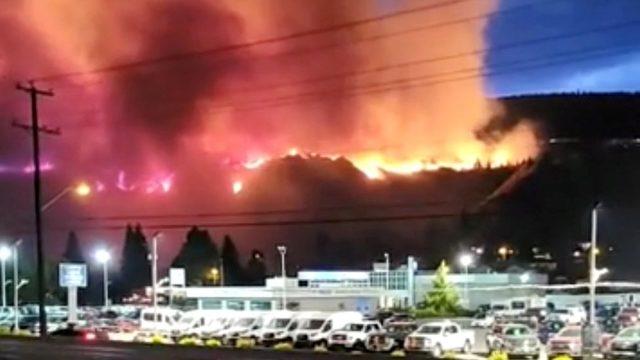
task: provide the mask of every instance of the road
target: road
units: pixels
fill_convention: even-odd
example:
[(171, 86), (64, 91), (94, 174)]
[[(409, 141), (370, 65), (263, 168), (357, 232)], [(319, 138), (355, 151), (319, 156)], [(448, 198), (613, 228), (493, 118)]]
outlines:
[[(225, 359), (244, 360), (280, 359), (305, 360), (322, 359), (326, 360), (351, 359), (390, 359), (389, 355), (382, 354), (321, 353), (310, 351), (291, 351), (285, 352), (266, 349), (245, 350), (229, 349), (210, 349), (199, 347), (192, 347), (115, 343), (86, 343), (61, 340), (51, 340), (0, 338), (0, 360), (71, 360), (80, 359), (113, 360), (123, 359), (150, 360), (221, 360)], [(416, 354), (410, 354), (406, 359), (424, 359), (424, 355)]]
[[(291, 351), (285, 352), (266, 349), (239, 350), (235, 349), (214, 349), (199, 347), (185, 347), (173, 345), (152, 345), (125, 343), (90, 343), (65, 339), (51, 339), (43, 341), (32, 338), (0, 338), (0, 360), (46, 360), (102, 359), (116, 360), (120, 359), (153, 360), (199, 360), (236, 359), (240, 360), (275, 359), (308, 360), (319, 359), (327, 360), (360, 358), (373, 359), (390, 359), (389, 355), (383, 354), (366, 354), (362, 355), (345, 353), (321, 353), (310, 351)], [(485, 352), (484, 339), (484, 330), (476, 331), (476, 345), (474, 352)], [(418, 358), (424, 359), (424, 354), (408, 354), (407, 359)]]

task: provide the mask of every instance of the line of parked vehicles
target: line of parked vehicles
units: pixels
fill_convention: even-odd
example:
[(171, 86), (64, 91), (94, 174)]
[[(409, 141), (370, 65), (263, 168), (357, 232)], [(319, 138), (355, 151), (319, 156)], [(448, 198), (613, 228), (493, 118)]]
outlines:
[[(358, 312), (282, 311), (193, 310), (184, 312), (175, 309), (160, 307), (156, 309), (116, 306), (108, 309), (82, 308), (77, 323), (72, 327), (68, 326), (65, 307), (48, 307), (48, 332), (53, 336), (76, 336), (88, 341), (98, 340), (150, 342), (160, 337), (170, 343), (177, 343), (186, 338), (206, 342), (213, 339), (225, 346), (236, 346), (241, 340), (254, 345), (269, 347), (281, 343), (288, 343), (297, 348), (323, 347), (329, 350), (352, 350), (376, 352), (391, 352), (398, 349), (413, 352), (423, 352), (437, 358), (448, 352), (478, 352), (482, 346), (488, 352), (495, 349), (505, 351), (511, 357), (536, 357), (544, 346), (549, 357), (564, 354), (580, 358), (586, 350), (600, 353), (611, 359), (640, 357), (640, 310), (633, 306), (601, 305), (597, 311), (598, 332), (592, 337), (588, 336), (587, 315), (584, 306), (578, 305), (556, 308), (532, 306), (528, 305), (516, 312), (512, 307), (492, 306), (484, 307), (470, 322), (471, 327), (488, 329), (484, 344), (477, 344), (477, 330), (464, 329), (459, 322), (448, 320), (419, 322), (406, 313), (384, 313), (368, 318)], [(20, 308), (19, 321), (20, 330), (38, 333), (37, 308), (26, 306)], [(0, 308), (0, 327), (12, 329), (15, 319), (11, 311)], [(596, 338), (595, 344), (586, 340)]]
[(485, 339), (488, 350), (500, 349), (512, 356), (534, 357), (538, 355), (543, 345), (549, 357), (566, 354), (575, 357), (581, 357), (588, 352), (601, 354), (610, 359), (633, 358), (640, 358), (640, 309), (635, 306), (621, 306), (617, 304), (598, 304), (596, 314), (596, 327), (590, 326), (586, 309), (588, 304), (571, 305), (560, 308), (549, 306), (530, 306), (526, 304), (493, 304), (477, 314), (471, 322), (472, 327), (490, 329)]

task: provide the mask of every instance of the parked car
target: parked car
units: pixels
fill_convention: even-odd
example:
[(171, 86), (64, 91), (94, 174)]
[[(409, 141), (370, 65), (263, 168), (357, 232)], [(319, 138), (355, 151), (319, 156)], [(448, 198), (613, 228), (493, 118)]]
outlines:
[(394, 344), (394, 347), (403, 348), (406, 337), (413, 332), (419, 327), (417, 323), (413, 321), (407, 322), (397, 322), (388, 324), (385, 328), (387, 337), (393, 340)]
[(636, 325), (640, 318), (640, 310), (636, 307), (628, 307), (620, 310), (617, 316), (617, 321), (620, 327), (624, 328)]
[(640, 327), (634, 326), (635, 327), (630, 327), (623, 330), (619, 333), (611, 340), (609, 348), (605, 355), (609, 359), (632, 358), (636, 358), (640, 349)]
[(382, 323), (385, 327), (389, 324), (397, 322), (407, 322), (415, 320), (414, 316), (408, 313), (394, 313), (389, 317), (385, 319)]
[(543, 307), (541, 308), (530, 308), (526, 310), (523, 316), (528, 319), (538, 324), (544, 321), (546, 318), (549, 312), (547, 308)]
[(582, 356), (582, 335), (581, 337), (582, 330), (580, 326), (570, 325), (561, 330), (548, 341), (548, 356), (550, 357), (558, 355), (568, 355), (574, 357), (578, 357)]
[(402, 349), (404, 345), (404, 341), (407, 336), (418, 328), (418, 325), (414, 322), (394, 322), (396, 323), (391, 323), (385, 326), (383, 331), (376, 332), (369, 334), (365, 343), (367, 351), (374, 352), (390, 352), (396, 349)]
[(538, 338), (542, 344), (547, 344), (550, 338), (552, 337), (564, 328), (566, 324), (560, 321), (548, 320), (539, 325), (538, 330)]
[(495, 323), (496, 319), (496, 318), (492, 313), (488, 313), (484, 312), (486, 313), (479, 313), (474, 316), (471, 322), (471, 327), (476, 328), (490, 328)]
[(554, 309), (548, 316), (548, 320), (556, 321), (560, 321), (566, 324), (579, 324), (583, 323), (586, 319), (586, 313), (582, 307), (575, 306), (577, 307), (570, 307)]
[(93, 328), (87, 327), (77, 327), (72, 324), (62, 327), (48, 334), (53, 337), (58, 337), (73, 338), (77, 340), (85, 342), (102, 341), (108, 341), (109, 338), (106, 332), (99, 331)]
[(343, 329), (332, 332), (328, 340), (328, 349), (335, 350), (342, 348), (348, 350), (366, 350), (366, 342), (369, 334), (374, 333), (378, 333), (384, 331), (382, 325), (377, 321), (364, 321), (360, 322), (352, 323), (346, 325)]
[(460, 326), (450, 321), (443, 321), (441, 322), (435, 322), (424, 324), (406, 338), (404, 346), (405, 350), (412, 351), (427, 352), (432, 356), (438, 358), (442, 357), (445, 351), (461, 351), (467, 353), (471, 352), (474, 342), (474, 333), (471, 331), (462, 330)]
[(496, 350), (500, 349), (504, 351), (510, 356), (514, 357), (519, 356), (537, 356), (540, 350), (541, 345), (537, 337), (537, 334), (528, 326), (520, 324), (510, 324), (502, 328), (502, 332), (498, 334), (490, 334), (487, 338), (487, 347), (491, 350)]

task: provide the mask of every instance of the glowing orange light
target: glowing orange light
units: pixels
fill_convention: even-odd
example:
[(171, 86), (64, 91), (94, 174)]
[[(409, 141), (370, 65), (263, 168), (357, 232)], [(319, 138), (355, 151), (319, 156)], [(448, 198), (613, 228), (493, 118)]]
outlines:
[(288, 155), (291, 156), (297, 156), (299, 153), (298, 149), (294, 147), (295, 148), (290, 148), (288, 152)]
[(81, 182), (75, 187), (74, 191), (76, 195), (84, 197), (85, 196), (87, 196), (91, 194), (91, 188), (87, 183), (83, 182)]
[(243, 183), (240, 181), (234, 181), (232, 185), (232, 190), (234, 194), (236, 194), (240, 193), (243, 189)]

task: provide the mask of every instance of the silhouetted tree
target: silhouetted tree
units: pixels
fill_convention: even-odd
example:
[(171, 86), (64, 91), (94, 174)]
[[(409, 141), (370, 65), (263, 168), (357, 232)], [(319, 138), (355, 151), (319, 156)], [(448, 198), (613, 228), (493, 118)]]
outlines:
[(121, 260), (121, 267), (118, 284), (118, 293), (119, 297), (129, 296), (135, 290), (142, 288), (150, 283), (151, 265), (149, 259), (149, 251), (145, 236), (140, 225), (136, 225), (135, 229), (128, 225), (126, 229), (125, 240)]
[(244, 277), (244, 272), (239, 260), (238, 251), (229, 235), (225, 235), (223, 242), (222, 249), (223, 270), (224, 284), (227, 285), (239, 285), (243, 283)]
[(251, 251), (251, 256), (248, 261), (246, 269), (246, 281), (247, 285), (251, 285), (255, 286), (264, 285), (266, 276), (266, 266), (264, 261), (264, 257), (263, 253), (256, 249)]
[(219, 272), (214, 277), (210, 270), (219, 268), (219, 254), (216, 246), (207, 230), (201, 230), (194, 226), (189, 231), (186, 236), (186, 240), (178, 254), (174, 259), (172, 263), (172, 267), (185, 268), (187, 284), (192, 285), (202, 285), (208, 283), (217, 283), (219, 280)]
[(63, 254), (62, 260), (65, 262), (76, 263), (86, 263), (76, 234), (74, 231), (70, 231), (68, 235), (67, 242), (65, 250)]

